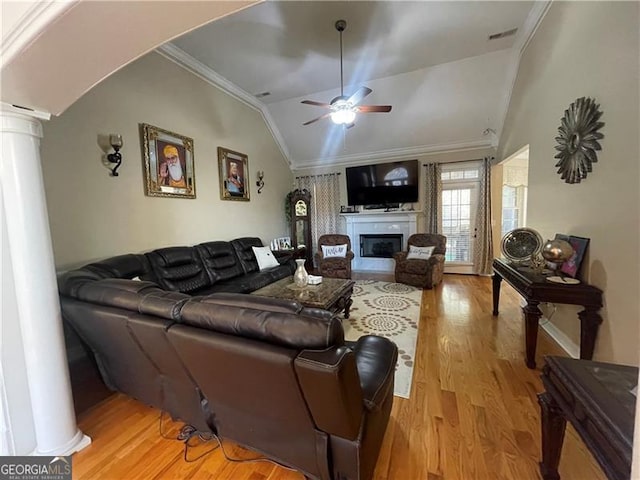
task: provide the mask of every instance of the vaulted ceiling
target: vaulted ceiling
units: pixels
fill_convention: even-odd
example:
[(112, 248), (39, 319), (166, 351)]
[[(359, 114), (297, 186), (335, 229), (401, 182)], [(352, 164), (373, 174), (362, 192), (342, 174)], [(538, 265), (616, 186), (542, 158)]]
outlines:
[[(350, 162), (374, 158), (395, 158), (435, 151), (487, 146), (497, 141), (492, 131), (500, 133), (521, 48), (537, 23), (547, 2), (518, 1), (480, 2), (263, 2), (214, 22), (177, 39), (162, 50), (168, 56), (219, 84), (247, 103), (261, 110), (283, 152), (295, 168)], [(334, 26), (337, 19), (345, 19), (349, 25), (343, 35), (345, 96), (364, 85), (374, 90), (362, 104), (389, 104), (394, 107), (390, 113), (358, 114), (354, 127), (346, 130), (327, 118), (307, 126), (301, 124), (327, 112), (321, 108), (300, 103), (304, 98), (326, 103), (340, 94), (339, 35)], [(516, 34), (493, 40), (488, 36), (518, 28)]]

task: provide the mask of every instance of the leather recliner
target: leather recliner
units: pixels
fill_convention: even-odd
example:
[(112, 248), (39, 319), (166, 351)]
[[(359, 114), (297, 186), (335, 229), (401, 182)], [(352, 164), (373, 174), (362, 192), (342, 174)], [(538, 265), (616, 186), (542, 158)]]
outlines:
[(131, 274), (144, 263), (139, 258), (121, 258), (110, 267), (96, 265), (64, 274), (59, 281), (63, 317), (92, 351), (104, 380), (109, 387), (169, 413), (176, 418), (262, 453), (272, 459), (300, 471), (307, 477), (328, 480), (371, 479), (390, 414), (397, 349), (392, 342), (382, 337), (366, 336), (351, 344), (346, 343), (340, 320), (329, 312), (305, 307), (296, 302), (240, 294), (224, 293), (195, 297), (177, 292), (168, 292), (152, 282), (109, 277), (108, 271)]

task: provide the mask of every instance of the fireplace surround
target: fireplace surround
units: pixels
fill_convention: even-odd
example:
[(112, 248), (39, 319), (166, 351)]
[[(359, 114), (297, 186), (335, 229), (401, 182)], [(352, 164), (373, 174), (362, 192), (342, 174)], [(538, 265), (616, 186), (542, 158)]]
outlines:
[(360, 236), (400, 235), (402, 238), (400, 247), (398, 251), (406, 249), (406, 241), (410, 235), (417, 232), (417, 218), (420, 212), (416, 211), (407, 211), (381, 212), (366, 212), (340, 214), (345, 218), (347, 225), (347, 232), (353, 245), (358, 247), (353, 249), (355, 255), (352, 266), (352, 270), (386, 272), (390, 273), (394, 272), (395, 263), (393, 259), (381, 256), (370, 256), (361, 250)]

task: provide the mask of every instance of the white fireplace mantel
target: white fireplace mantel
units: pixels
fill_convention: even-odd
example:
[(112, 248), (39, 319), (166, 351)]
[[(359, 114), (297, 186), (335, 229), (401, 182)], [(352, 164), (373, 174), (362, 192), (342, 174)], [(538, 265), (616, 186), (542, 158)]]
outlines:
[(402, 246), (405, 246), (409, 236), (417, 232), (417, 218), (421, 211), (399, 211), (389, 212), (380, 211), (376, 212), (340, 214), (345, 218), (347, 226), (347, 234), (350, 238), (354, 255), (352, 270), (369, 271), (393, 272), (395, 264), (394, 259), (384, 258), (360, 257), (360, 235), (375, 234), (403, 234)]

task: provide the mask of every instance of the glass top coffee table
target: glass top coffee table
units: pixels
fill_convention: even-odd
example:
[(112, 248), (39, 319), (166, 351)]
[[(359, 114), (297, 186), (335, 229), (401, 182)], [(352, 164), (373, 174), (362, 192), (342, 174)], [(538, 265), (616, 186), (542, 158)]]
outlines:
[(303, 305), (307, 307), (313, 307), (327, 310), (337, 314), (341, 311), (344, 311), (344, 318), (349, 318), (349, 310), (352, 303), (351, 296), (353, 292), (354, 281), (346, 279), (324, 278), (321, 284), (315, 285), (308, 285), (303, 288), (299, 288), (294, 285), (292, 276), (278, 281), (251, 293), (252, 295), (298, 301)]

